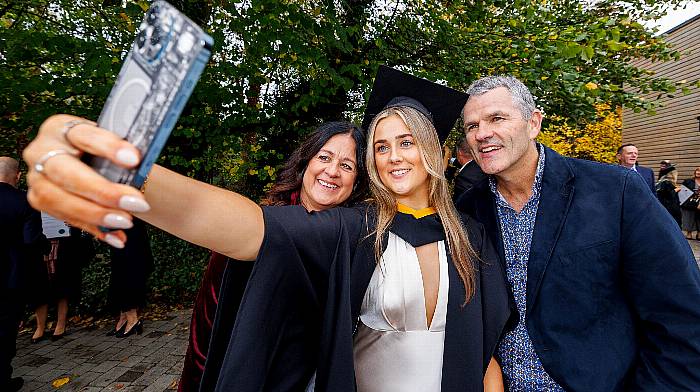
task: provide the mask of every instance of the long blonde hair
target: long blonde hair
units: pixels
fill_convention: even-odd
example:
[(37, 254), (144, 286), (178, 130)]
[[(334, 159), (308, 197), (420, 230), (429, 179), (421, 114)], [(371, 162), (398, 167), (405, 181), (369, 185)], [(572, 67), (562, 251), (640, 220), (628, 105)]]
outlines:
[(368, 129), (366, 165), (368, 171), (372, 201), (376, 205), (377, 215), (376, 230), (370, 234), (375, 235), (375, 260), (379, 264), (382, 254), (382, 238), (396, 214), (396, 200), (393, 194), (382, 182), (377, 171), (373, 146), (375, 133), (378, 122), (385, 118), (395, 115), (401, 119), (412, 133), (420, 152), (422, 161), (429, 176), (429, 202), (437, 211), (444, 229), (451, 257), (465, 287), (465, 303), (473, 296), (476, 284), (474, 262), (477, 257), (470, 243), (458, 213), (455, 209), (444, 173), (444, 168), (442, 158), (442, 151), (436, 131), (432, 123), (418, 111), (410, 107), (402, 106), (385, 109), (373, 119)]

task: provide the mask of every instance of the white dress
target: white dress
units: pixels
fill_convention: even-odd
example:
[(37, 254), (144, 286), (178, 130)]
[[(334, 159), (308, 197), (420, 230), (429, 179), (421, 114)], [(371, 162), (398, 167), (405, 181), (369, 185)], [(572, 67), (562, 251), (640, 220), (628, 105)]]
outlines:
[(440, 276), (437, 304), (432, 321), (428, 327), (422, 277), (415, 248), (390, 231), (387, 246), (380, 265), (375, 268), (361, 307), (358, 331), (354, 339), (354, 363), (358, 392), (392, 391), (411, 392), (441, 391), (443, 353), (449, 284), (447, 259), (444, 241), (438, 242)]

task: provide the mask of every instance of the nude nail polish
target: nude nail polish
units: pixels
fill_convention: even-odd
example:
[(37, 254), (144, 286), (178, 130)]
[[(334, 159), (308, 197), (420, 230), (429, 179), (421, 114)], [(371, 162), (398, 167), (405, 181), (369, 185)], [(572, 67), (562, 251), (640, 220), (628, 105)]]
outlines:
[(109, 213), (103, 218), (103, 222), (106, 227), (120, 229), (128, 229), (134, 226), (133, 225), (132, 221), (125, 217), (121, 215), (113, 213)]
[(125, 195), (120, 198), (119, 203), (119, 208), (132, 212), (145, 212), (150, 210), (150, 205), (144, 200), (135, 196)]
[(119, 239), (118, 237), (111, 234), (106, 234), (104, 238), (104, 241), (110, 245), (115, 248), (121, 249), (125, 246), (124, 242)]
[(138, 156), (131, 149), (127, 148), (122, 148), (117, 151), (116, 155), (116, 159), (121, 163), (125, 165), (132, 166), (138, 164), (139, 160)]

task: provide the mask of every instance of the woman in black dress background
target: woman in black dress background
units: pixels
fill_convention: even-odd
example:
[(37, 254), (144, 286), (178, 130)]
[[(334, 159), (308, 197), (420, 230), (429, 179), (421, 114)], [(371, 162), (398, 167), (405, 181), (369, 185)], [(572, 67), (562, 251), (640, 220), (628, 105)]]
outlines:
[(691, 239), (700, 240), (700, 210), (698, 210), (697, 205), (694, 201), (700, 198), (700, 166), (695, 168), (693, 174), (693, 178), (690, 178), (683, 181), (683, 185), (691, 190), (695, 191), (695, 194), (681, 206), (682, 224), (682, 230), (687, 239)]
[(109, 292), (109, 302), (112, 308), (120, 313), (120, 317), (114, 329), (108, 332), (108, 336), (115, 336), (120, 338), (142, 333), (143, 325), (138, 316), (138, 309), (144, 307), (147, 291), (147, 280), (153, 268), (153, 258), (149, 239), (145, 223), (138, 219), (134, 219), (132, 228), (125, 231), (129, 237), (129, 241), (123, 249), (111, 248), (111, 272)]
[(656, 189), (657, 197), (660, 202), (667, 210), (676, 221), (680, 228), (681, 224), (681, 213), (680, 202), (678, 196), (678, 192), (680, 189), (677, 184), (678, 173), (674, 165), (670, 163), (670, 165), (659, 171), (660, 177), (656, 184)]
[(31, 275), (32, 288), (31, 301), (35, 308), (36, 328), (31, 339), (32, 343), (36, 343), (44, 339), (49, 307), (50, 304), (55, 304), (57, 309), (57, 316), (54, 326), (54, 331), (51, 336), (51, 340), (58, 340), (65, 335), (69, 303), (76, 303), (80, 301), (82, 273), (82, 269), (95, 255), (94, 245), (91, 236), (77, 228), (70, 227), (70, 236), (50, 240), (51, 246), (50, 254), (44, 256), (43, 261), (33, 266), (34, 271)]

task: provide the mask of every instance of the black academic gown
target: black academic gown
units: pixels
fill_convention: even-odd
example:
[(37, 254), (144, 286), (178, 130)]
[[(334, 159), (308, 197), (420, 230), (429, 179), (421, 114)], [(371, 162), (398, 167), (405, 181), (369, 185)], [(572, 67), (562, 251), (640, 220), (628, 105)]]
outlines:
[[(309, 213), (300, 206), (264, 207), (265, 236), (259, 255), (242, 299), (225, 355), (208, 358), (201, 389), (223, 391), (303, 391), (316, 371), (315, 391), (354, 391), (353, 336), (365, 291), (374, 270), (374, 237), (369, 235), (374, 219), (366, 208), (341, 208)], [(442, 381), (442, 391), (482, 391), (484, 374), (500, 337), (517, 318), (506, 284), (504, 270), (479, 224), (464, 215), (463, 219), (473, 247), (479, 254), (476, 295), (465, 305), (464, 286), (453, 264), (449, 263), (450, 290), (449, 294)], [(419, 220), (399, 213), (389, 229), (411, 244), (430, 243), (444, 238), (439, 219), (434, 215)], [(215, 328), (210, 348), (219, 344)], [(227, 312), (221, 302), (219, 312)]]

